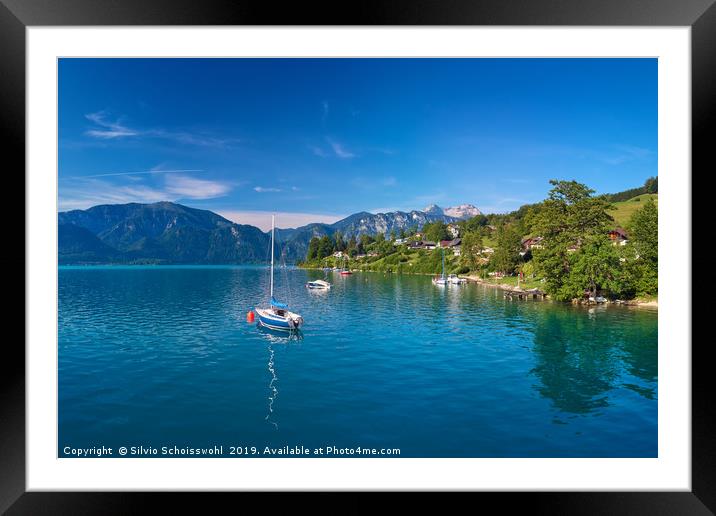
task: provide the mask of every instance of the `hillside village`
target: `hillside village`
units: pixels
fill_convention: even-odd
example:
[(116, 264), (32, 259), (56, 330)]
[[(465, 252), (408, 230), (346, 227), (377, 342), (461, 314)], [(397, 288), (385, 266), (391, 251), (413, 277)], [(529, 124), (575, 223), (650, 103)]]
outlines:
[(627, 191), (638, 195), (622, 200), (622, 193), (596, 197), (589, 188), (576, 182), (553, 181), (550, 197), (543, 202), (527, 206), (508, 214), (478, 215), (463, 221), (446, 224), (438, 221), (404, 231), (345, 239), (339, 233), (333, 238), (326, 236), (311, 239), (303, 267), (344, 267), (357, 270), (397, 273), (439, 274), (444, 255), (446, 272), (497, 284), (544, 289), (552, 298), (560, 300), (597, 299), (654, 299), (658, 292), (657, 263), (658, 222), (656, 204), (658, 197), (656, 178), (650, 178), (642, 188)]

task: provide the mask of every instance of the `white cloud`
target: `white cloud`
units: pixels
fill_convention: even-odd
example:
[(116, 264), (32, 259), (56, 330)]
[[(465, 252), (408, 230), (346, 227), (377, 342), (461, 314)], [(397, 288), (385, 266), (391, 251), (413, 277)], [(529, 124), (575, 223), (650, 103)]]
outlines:
[(326, 140), (330, 149), (325, 149), (325, 147), (313, 145), (309, 145), (308, 148), (313, 154), (319, 157), (325, 158), (334, 156), (343, 159), (348, 159), (356, 157), (358, 155), (349, 150), (342, 144), (327, 137)]
[(132, 202), (145, 203), (150, 203), (168, 200), (166, 192), (160, 189), (143, 186), (129, 185), (118, 186), (104, 180), (90, 179), (74, 186), (60, 186), (58, 204), (58, 209), (62, 211), (74, 209), (85, 209), (102, 204), (123, 204)]
[(198, 134), (179, 131), (170, 131), (160, 128), (143, 129), (131, 128), (126, 125), (119, 119), (113, 121), (108, 119), (108, 114), (104, 111), (86, 114), (85, 117), (90, 121), (94, 123), (97, 127), (86, 131), (85, 134), (94, 138), (105, 140), (109, 140), (130, 137), (144, 137), (165, 139), (174, 141), (178, 143), (198, 146), (221, 147), (241, 142), (235, 138), (219, 138), (203, 134)]
[(180, 198), (197, 199), (207, 199), (219, 197), (225, 195), (231, 190), (230, 186), (224, 183), (215, 181), (193, 178), (188, 176), (172, 175), (168, 175), (166, 179), (166, 191), (171, 194)]
[(281, 192), (282, 190), (278, 188), (257, 186), (253, 188), (255, 191), (260, 193), (275, 192)]
[(172, 140), (179, 143), (192, 145), (214, 147), (223, 147), (232, 144), (239, 143), (241, 140), (233, 138), (231, 139), (220, 138), (183, 132), (175, 132), (158, 129), (150, 129), (141, 134), (143, 134), (147, 136)]
[(204, 172), (206, 171), (200, 169), (196, 169), (164, 170), (154, 168), (150, 170), (127, 172), (114, 172), (80, 176), (71, 176), (67, 179), (74, 179), (95, 178), (100, 177), (123, 176), (131, 176), (151, 174), (187, 173)]
[(336, 156), (345, 159), (349, 159), (357, 156), (345, 148), (345, 146), (335, 141), (328, 139), (328, 142)]
[(250, 211), (222, 210), (216, 210), (216, 213), (238, 224), (246, 224), (255, 226), (266, 232), (271, 229), (271, 216), (276, 215), (276, 226), (280, 228), (294, 228), (306, 225), (312, 223), (325, 223), (330, 224), (339, 220), (345, 217), (344, 215), (334, 215), (288, 212)]
[(123, 204), (132, 202), (143, 203), (151, 203), (163, 201), (177, 201), (183, 199), (209, 199), (224, 196), (231, 190), (231, 186), (223, 182), (199, 179), (184, 175), (167, 174), (163, 187), (153, 187), (134, 183), (130, 184), (117, 184), (109, 180), (90, 177), (77, 179), (70, 179), (68, 184), (61, 184), (59, 190), (58, 208), (62, 211), (72, 209), (84, 209), (101, 204)]
[(130, 136), (136, 136), (138, 133), (134, 130), (122, 125), (119, 120), (113, 122), (106, 119), (106, 112), (97, 112), (85, 115), (86, 118), (96, 124), (99, 128), (93, 129), (86, 132), (87, 135), (102, 139), (111, 139)]

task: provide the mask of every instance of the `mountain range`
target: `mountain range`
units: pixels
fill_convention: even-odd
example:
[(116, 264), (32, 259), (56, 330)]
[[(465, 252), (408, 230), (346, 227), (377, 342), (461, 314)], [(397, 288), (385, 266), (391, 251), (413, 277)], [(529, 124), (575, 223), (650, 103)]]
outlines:
[[(75, 210), (58, 213), (58, 260), (60, 264), (104, 263), (183, 263), (206, 264), (257, 263), (267, 261), (270, 249), (270, 234), (250, 225), (234, 223), (210, 211), (197, 209), (170, 202), (159, 202), (151, 204), (100, 205), (84, 210)], [(481, 212), (472, 205), (465, 204), (445, 209), (432, 205), (420, 211), (379, 213), (358, 212), (332, 224), (314, 223), (297, 228), (276, 229), (276, 251), (286, 262), (291, 263), (304, 258), (311, 238), (340, 233), (346, 238), (365, 234), (372, 235), (416, 227), (420, 229), (427, 223), (439, 221), (451, 223), (477, 216)]]

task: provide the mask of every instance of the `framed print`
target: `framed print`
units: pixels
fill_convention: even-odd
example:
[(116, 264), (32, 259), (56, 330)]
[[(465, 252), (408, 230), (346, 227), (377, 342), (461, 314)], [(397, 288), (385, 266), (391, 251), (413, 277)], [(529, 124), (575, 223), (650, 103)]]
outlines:
[(351, 19), (316, 17), (310, 11), (270, 13), (249, 4), (228, 7), (167, 4), (60, 4), (2, 1), (3, 120), (10, 154), (16, 158), (13, 189), (24, 191), (24, 237), (15, 215), (8, 241), (26, 243), (8, 252), (7, 269), (25, 267), (25, 346), (8, 346), (3, 398), (1, 507), (18, 515), (50, 505), (61, 511), (129, 512), (155, 495), (135, 491), (530, 491), (504, 502), (572, 513), (673, 512), (706, 515), (714, 506), (708, 363), (691, 339), (691, 169), (705, 169), (710, 156), (705, 135), (712, 124), (716, 9), (709, 1), (648, 6), (579, 1), (558, 11), (545, 4), (517, 12), (506, 3), (400, 6), (358, 10)]

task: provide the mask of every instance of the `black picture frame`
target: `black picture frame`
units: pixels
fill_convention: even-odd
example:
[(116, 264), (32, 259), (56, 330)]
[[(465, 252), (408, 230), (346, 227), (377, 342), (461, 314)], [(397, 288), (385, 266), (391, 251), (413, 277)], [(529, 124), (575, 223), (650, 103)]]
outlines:
[[(362, 2), (353, 4), (283, 3), (279, 6), (266, 1), (208, 0), (197, 2), (186, 0), (0, 0), (0, 129), (5, 150), (5, 188), (14, 192), (15, 213), (25, 213), (24, 194), (25, 146), (25, 28), (31, 26), (94, 25), (502, 25), (637, 26), (690, 26), (692, 39), (692, 181), (699, 169), (702, 176), (716, 169), (708, 135), (714, 133), (716, 121), (716, 0), (530, 0), (448, 1), (426, 0), (394, 0), (389, 3)], [(109, 493), (25, 492), (25, 366), (24, 329), (11, 338), (9, 329), (24, 319), (25, 304), (10, 294), (15, 291), (25, 300), (25, 289), (19, 274), (8, 272), (6, 300), (11, 300), (4, 312), (5, 332), (0, 375), (0, 511), (9, 514), (123, 514), (143, 511), (149, 501), (161, 502), (164, 513), (176, 508), (205, 510), (206, 497), (191, 501), (186, 493)], [(517, 509), (558, 514), (713, 514), (716, 509), (716, 432), (713, 403), (710, 395), (714, 384), (706, 356), (710, 338), (692, 345), (692, 492), (528, 493), (481, 493), (476, 496), (500, 505), (500, 511)], [(25, 227), (15, 221), (5, 224), (6, 242), (12, 243), (1, 256), (6, 271), (25, 269)], [(321, 502), (337, 508), (328, 497)], [(688, 346), (691, 342), (671, 343)]]

